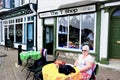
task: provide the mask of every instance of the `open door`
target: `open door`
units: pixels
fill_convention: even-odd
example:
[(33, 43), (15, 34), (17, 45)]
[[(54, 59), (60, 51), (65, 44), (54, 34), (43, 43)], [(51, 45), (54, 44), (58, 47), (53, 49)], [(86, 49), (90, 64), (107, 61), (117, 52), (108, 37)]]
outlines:
[(4, 31), (5, 37), (4, 36), (5, 39), (5, 46), (6, 48), (7, 38), (7, 34), (8, 28), (5, 28), (5, 33)]
[(43, 39), (43, 47), (47, 49), (49, 51), (47, 53), (52, 55), (53, 53), (53, 36), (54, 38), (53, 33), (53, 26), (46, 26), (45, 25), (44, 29), (43, 33), (44, 31), (43, 37), (44, 41)]
[(28, 23), (27, 28), (27, 50), (32, 50), (34, 45), (34, 28), (33, 23)]

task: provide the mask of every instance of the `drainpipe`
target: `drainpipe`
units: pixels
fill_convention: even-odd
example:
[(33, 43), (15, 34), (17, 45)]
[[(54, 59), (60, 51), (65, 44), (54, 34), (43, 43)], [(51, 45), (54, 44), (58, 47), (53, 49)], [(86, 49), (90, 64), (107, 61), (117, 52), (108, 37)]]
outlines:
[(38, 0), (36, 0), (36, 7), (37, 5), (36, 10), (36, 50), (38, 50), (37, 39), (38, 39), (37, 36), (38, 35), (37, 32), (37, 26), (38, 22), (37, 17), (38, 5)]
[(30, 7), (34, 14), (35, 13), (36, 13), (35, 17), (36, 15), (36, 22), (35, 35), (35, 39), (36, 37), (35, 41), (35, 45), (33, 46), (34, 50), (38, 50), (37, 43), (37, 11), (38, 7), (37, 9), (38, 1), (39, 0), (36, 0), (36, 10), (34, 9), (32, 4), (30, 4)]

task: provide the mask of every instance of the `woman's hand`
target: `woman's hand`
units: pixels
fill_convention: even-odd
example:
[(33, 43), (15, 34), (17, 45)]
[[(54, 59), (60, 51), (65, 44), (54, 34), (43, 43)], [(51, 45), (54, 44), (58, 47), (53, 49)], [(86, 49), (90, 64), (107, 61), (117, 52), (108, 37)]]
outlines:
[(78, 66), (78, 60), (76, 60), (74, 64), (74, 66)]

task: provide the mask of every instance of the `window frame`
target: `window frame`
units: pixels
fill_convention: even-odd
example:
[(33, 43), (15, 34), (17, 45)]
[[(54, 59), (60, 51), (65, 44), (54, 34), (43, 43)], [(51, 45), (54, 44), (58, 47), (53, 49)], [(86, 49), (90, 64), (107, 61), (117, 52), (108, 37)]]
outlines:
[[(69, 26), (70, 16), (72, 15), (66, 15), (68, 16), (64, 16), (57, 17), (57, 33), (56, 38), (57, 36), (56, 43), (56, 48), (61, 50), (65, 50), (68, 51), (66, 50), (70, 51), (74, 51), (81, 52), (82, 51), (81, 48), (77, 49), (71, 48), (68, 47), (69, 35)], [(59, 47), (59, 43), (58, 45), (59, 41), (58, 43), (59, 39), (58, 41), (59, 37), (58, 36), (59, 28), (59, 24), (60, 26), (59, 22), (59, 18), (61, 17), (68, 17), (68, 23), (67, 27), (68, 25), (68, 30), (67, 43), (67, 47)], [(79, 36), (80, 40), (79, 38), (80, 43), (79, 46), (81, 46), (81, 29), (82, 23), (81, 25), (82, 19), (82, 17), (80, 16), (87, 14), (93, 14), (94, 16), (94, 32), (93, 30), (94, 34), (94, 45), (93, 43), (94, 49), (89, 51), (91, 52), (89, 53), (94, 53), (95, 52), (95, 48), (96, 40), (95, 42), (96, 38), (96, 13), (94, 12), (92, 13), (78, 14), (79, 16), (80, 26), (80, 30), (79, 34), (80, 32)], [(74, 16), (73, 14), (72, 16)]]

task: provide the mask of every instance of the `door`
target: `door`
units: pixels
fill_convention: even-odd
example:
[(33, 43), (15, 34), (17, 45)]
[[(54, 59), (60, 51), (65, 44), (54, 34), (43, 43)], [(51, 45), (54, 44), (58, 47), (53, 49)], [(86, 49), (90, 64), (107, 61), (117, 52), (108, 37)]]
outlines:
[(112, 18), (110, 30), (110, 37), (109, 41), (110, 39), (110, 45), (109, 43), (110, 47), (109, 48), (110, 58), (120, 58), (120, 18)]
[(34, 45), (34, 28), (33, 23), (28, 23), (27, 26), (27, 50), (32, 50)]
[(44, 29), (43, 40), (44, 38), (43, 43), (43, 47), (47, 49), (49, 51), (46, 53), (51, 54), (53, 54), (53, 26), (45, 26)]
[(5, 33), (4, 31), (5, 35), (5, 46), (8, 46), (6, 45), (7, 43), (7, 34), (8, 28), (5, 28)]

